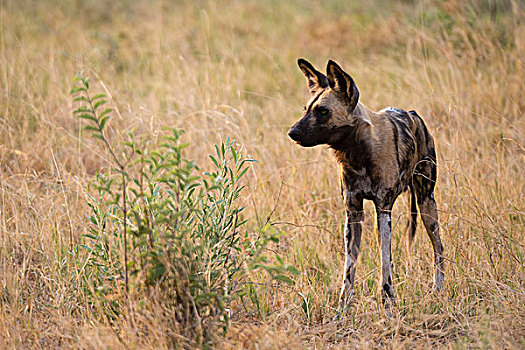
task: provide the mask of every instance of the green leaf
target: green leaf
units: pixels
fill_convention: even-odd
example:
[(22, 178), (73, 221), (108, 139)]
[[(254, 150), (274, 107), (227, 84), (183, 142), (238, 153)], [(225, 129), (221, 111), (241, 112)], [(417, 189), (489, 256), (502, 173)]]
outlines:
[(85, 234), (82, 236), (89, 238), (93, 240), (99, 240), (99, 237), (94, 235), (89, 234)]
[(85, 249), (91, 252), (94, 250), (90, 247), (86, 245), (81, 244), (80, 246)]
[(84, 126), (83, 129), (89, 131), (100, 132), (100, 129), (98, 127), (90, 126)]
[(245, 168), (237, 175), (236, 180), (238, 180), (244, 176), (249, 169), (250, 168)]
[(95, 111), (96, 110), (97, 110), (99, 106), (103, 105), (108, 102), (106, 101), (108, 100), (102, 99), (104, 100), (100, 100), (95, 103), (93, 107)]
[(234, 162), (236, 165), (238, 160), (237, 157), (237, 153), (235, 149), (233, 148), (230, 150), (232, 151), (232, 155), (234, 160)]
[(100, 118), (99, 124), (100, 126), (100, 130), (104, 130), (103, 129), (107, 121), (109, 120), (110, 116), (108, 115), (105, 116)]
[(106, 95), (102, 93), (100, 93), (95, 95), (90, 99), (93, 101), (94, 101), (101, 98), (106, 98)]
[(163, 276), (166, 271), (166, 268), (163, 264), (158, 261), (156, 261), (154, 266), (149, 269), (147, 277), (148, 282), (154, 282), (158, 280), (159, 278)]
[(77, 117), (83, 119), (90, 120), (96, 123), (98, 122), (96, 118), (92, 115), (83, 113), (78, 115), (77, 116)]
[(77, 102), (86, 102), (89, 100), (84, 96), (78, 96), (72, 99), (74, 100), (72, 101)]
[(90, 109), (84, 106), (82, 106), (78, 108), (73, 111), (73, 113), (77, 114), (78, 113), (89, 113), (93, 114), (93, 111)]
[(79, 86), (72, 88), (70, 91), (70, 95), (72, 95), (78, 92), (85, 92), (87, 91), (85, 87), (81, 86)]
[(209, 157), (218, 169), (219, 167), (220, 169), (218, 162), (215, 158), (214, 156), (210, 155), (209, 156)]
[(288, 266), (287, 268), (287, 272), (288, 271), (297, 276), (301, 274), (300, 273), (294, 266)]
[(114, 110), (110, 108), (107, 108), (105, 109), (99, 114), (101, 118), (102, 117), (105, 116), (105, 115), (110, 113)]

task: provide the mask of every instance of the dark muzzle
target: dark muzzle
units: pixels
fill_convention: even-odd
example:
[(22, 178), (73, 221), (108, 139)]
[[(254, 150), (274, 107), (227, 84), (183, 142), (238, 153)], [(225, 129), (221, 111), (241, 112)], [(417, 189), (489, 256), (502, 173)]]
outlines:
[(288, 136), (293, 140), (297, 142), (300, 138), (301, 136), (301, 132), (296, 127), (292, 127), (288, 132)]

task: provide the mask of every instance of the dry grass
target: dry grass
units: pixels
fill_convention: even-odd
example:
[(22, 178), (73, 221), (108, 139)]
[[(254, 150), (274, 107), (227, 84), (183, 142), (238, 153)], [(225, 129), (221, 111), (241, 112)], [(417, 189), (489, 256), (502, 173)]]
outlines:
[[(107, 158), (95, 140), (86, 137), (71, 113), (72, 105), (68, 94), (75, 71), (82, 69), (104, 82), (123, 116), (112, 119), (113, 141), (128, 127), (156, 138), (163, 126), (179, 126), (186, 130), (185, 140), (191, 142), (187, 155), (205, 169), (214, 143), (231, 136), (259, 161), (249, 174), (245, 197), (250, 230), (260, 225), (273, 210), (270, 222), (283, 236), (275, 250), (301, 271), (293, 287), (263, 288), (260, 303), (270, 311), (264, 315), (234, 304), (232, 326), (221, 348), (255, 348), (441, 347), (525, 348), (525, 126), (524, 109), (525, 9), (521, 1), (443, 1), (363, 2), (331, 1), (246, 1), (184, 1), (178, 2), (137, 0), (132, 2), (1, 0), (0, 13), (0, 348), (167, 348), (167, 337), (176, 337), (157, 314), (136, 316), (147, 332), (131, 326), (125, 319), (113, 324), (94, 318), (85, 307), (85, 299), (71, 270), (70, 248), (86, 232), (85, 188), (96, 170), (107, 166)], [(405, 248), (406, 197), (398, 199), (393, 227), (394, 279), (398, 302), (397, 318), (388, 320), (381, 311), (377, 285), (380, 260), (371, 206), (367, 206), (366, 226), (357, 276), (357, 302), (341, 321), (335, 320), (335, 300), (343, 258), (342, 235), (343, 212), (335, 163), (326, 148), (302, 149), (287, 139), (286, 130), (299, 116), (307, 94), (305, 83), (294, 61), (303, 56), (322, 67), (332, 57), (355, 76), (364, 103), (376, 110), (390, 105), (418, 111), (426, 120), (436, 140), (440, 167), (436, 194), (447, 260), (445, 290), (439, 295), (428, 294), (433, 269), (430, 243), (420, 224), (412, 257)], [(307, 301), (308, 313), (301, 306)]]

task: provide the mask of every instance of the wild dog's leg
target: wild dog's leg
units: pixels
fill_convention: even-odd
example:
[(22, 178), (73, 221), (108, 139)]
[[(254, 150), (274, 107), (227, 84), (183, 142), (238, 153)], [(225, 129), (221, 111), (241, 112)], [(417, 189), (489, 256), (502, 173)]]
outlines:
[(409, 185), (410, 197), (410, 214), (407, 227), (408, 241), (408, 246), (409, 253), (413, 242), (415, 235), (417, 227), (417, 215), (416, 194), (411, 181)]
[(430, 159), (423, 159), (418, 165), (415, 170), (414, 177), (414, 185), (416, 192), (418, 205), (421, 217), (432, 244), (435, 258), (435, 266), (434, 289), (438, 290), (442, 288), (444, 277), (444, 258), (443, 253), (444, 249), (440, 239), (438, 219), (437, 206), (433, 195), (436, 178), (436, 165), (434, 160)]
[(344, 233), (344, 238), (346, 261), (343, 276), (343, 280), (340, 298), (340, 301), (343, 307), (350, 301), (353, 296), (353, 289), (356, 270), (356, 266), (361, 242), (362, 228), (364, 221), (363, 200), (352, 203), (346, 203), (346, 219)]
[(376, 204), (377, 223), (381, 244), (382, 277), (382, 298), (385, 308), (389, 308), (391, 303), (393, 304), (395, 300), (393, 288), (392, 276), (391, 239), (391, 206), (381, 208)]
[(443, 253), (444, 249), (440, 239), (438, 219), (437, 206), (432, 193), (431, 195), (418, 201), (422, 220), (432, 243), (435, 257), (435, 266), (436, 270), (434, 280), (434, 289), (438, 290), (442, 288), (444, 277), (444, 260)]

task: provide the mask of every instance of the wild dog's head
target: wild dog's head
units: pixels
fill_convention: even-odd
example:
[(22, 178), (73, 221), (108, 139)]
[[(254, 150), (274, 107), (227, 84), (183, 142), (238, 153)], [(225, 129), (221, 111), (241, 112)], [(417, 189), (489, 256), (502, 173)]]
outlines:
[(351, 76), (342, 70), (336, 62), (329, 60), (327, 65), (326, 76), (317, 70), (307, 61), (299, 58), (298, 63), (299, 67), (305, 76), (312, 96), (306, 105), (304, 115), (288, 132), (289, 137), (305, 148), (323, 144), (334, 144), (341, 140), (357, 122), (371, 123), (367, 117), (353, 113), (359, 101), (359, 91)]

